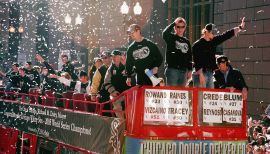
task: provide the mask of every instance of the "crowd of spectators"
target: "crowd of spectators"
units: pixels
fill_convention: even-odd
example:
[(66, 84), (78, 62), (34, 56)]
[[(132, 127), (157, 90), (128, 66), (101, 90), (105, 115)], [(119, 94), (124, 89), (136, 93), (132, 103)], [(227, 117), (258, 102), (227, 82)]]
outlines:
[[(117, 81), (114, 76), (115, 72), (121, 76), (117, 75), (125, 82), (127, 77), (125, 73), (125, 59), (126, 54), (116, 50), (113, 53), (108, 51), (102, 52), (99, 56), (94, 58), (94, 62), (88, 73), (82, 70), (78, 71), (74, 66), (69, 59), (68, 55), (61, 55), (62, 62), (63, 64), (61, 70), (56, 70), (40, 55), (36, 53), (36, 59), (39, 65), (32, 66), (32, 62), (28, 61), (22, 66), (17, 63), (13, 63), (10, 70), (5, 73), (5, 72), (0, 71), (0, 75), (3, 81), (1, 86), (3, 91), (7, 93), (11, 92), (27, 94), (34, 89), (41, 95), (46, 95), (46, 92), (52, 92), (55, 97), (60, 99), (66, 96), (62, 95), (66, 93), (73, 94), (84, 94), (82, 100), (86, 100), (86, 98), (90, 98), (89, 101), (96, 102), (98, 97), (100, 102), (104, 102), (110, 100), (110, 94), (103, 84), (104, 83), (104, 79), (108, 69), (112, 63), (112, 58), (117, 54), (118, 60), (121, 64), (121, 70), (113, 70), (113, 75), (106, 77), (107, 83), (111, 85), (111, 81)], [(55, 101), (54, 106), (59, 107), (65, 107), (65, 103), (59, 103), (59, 101)], [(105, 109), (112, 110), (112, 105), (108, 104), (109, 105), (105, 105)], [(115, 116), (109, 113), (104, 115), (108, 116)], [(8, 97), (11, 95), (6, 95), (2, 97)], [(111, 95), (115, 96), (115, 92)], [(40, 99), (37, 103), (41, 103)], [(118, 69), (118, 66), (113, 68)], [(113, 80), (109, 79), (113, 77)]]
[(266, 112), (260, 120), (253, 120), (251, 116), (248, 120), (248, 131), (247, 129), (248, 134), (247, 153), (250, 154), (266, 154), (270, 153), (270, 116), (268, 112), (269, 109), (266, 109)]

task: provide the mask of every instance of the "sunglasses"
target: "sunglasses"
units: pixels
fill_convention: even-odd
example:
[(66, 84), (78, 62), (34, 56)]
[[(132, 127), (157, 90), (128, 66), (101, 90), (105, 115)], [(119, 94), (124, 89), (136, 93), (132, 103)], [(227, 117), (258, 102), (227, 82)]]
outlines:
[(176, 26), (176, 28), (185, 28), (185, 26)]

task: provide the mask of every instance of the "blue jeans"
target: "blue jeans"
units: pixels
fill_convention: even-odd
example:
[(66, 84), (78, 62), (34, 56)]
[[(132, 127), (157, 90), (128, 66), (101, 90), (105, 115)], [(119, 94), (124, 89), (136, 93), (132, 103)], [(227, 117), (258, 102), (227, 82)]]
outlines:
[(205, 77), (206, 83), (206, 85), (202, 87), (201, 85), (200, 87), (199, 75), (193, 73), (192, 77), (193, 79), (193, 86), (199, 88), (214, 88), (213, 76), (213, 72), (211, 71), (207, 71), (203, 72), (203, 73)]
[(169, 86), (186, 86), (187, 82), (187, 74), (188, 70), (186, 68), (185, 70), (172, 68), (166, 68), (165, 71), (166, 81), (166, 85)]

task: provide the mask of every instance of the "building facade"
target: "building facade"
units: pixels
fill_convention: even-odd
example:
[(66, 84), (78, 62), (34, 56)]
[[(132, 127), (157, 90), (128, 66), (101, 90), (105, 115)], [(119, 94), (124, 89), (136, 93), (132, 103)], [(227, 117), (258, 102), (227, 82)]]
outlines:
[(257, 115), (263, 113), (265, 106), (269, 105), (270, 101), (270, 69), (267, 68), (270, 66), (270, 53), (269, 49), (270, 45), (270, 0), (215, 0), (214, 5), (214, 22), (218, 25), (224, 30), (238, 25), (242, 17), (246, 17), (246, 30), (244, 33), (240, 34), (241, 36), (234, 38), (224, 44), (223, 49), (224, 54), (228, 56), (231, 60), (232, 65), (241, 70), (249, 87), (249, 92), (247, 110), (248, 114), (253, 115)]
[(269, 50), (270, 38), (269, 28), (270, 24), (270, 0), (196, 0), (168, 0), (168, 19), (173, 20), (176, 16), (181, 16), (187, 19), (188, 23), (187, 31), (186, 35), (192, 43), (199, 38), (201, 34), (201, 30), (207, 23), (211, 22), (216, 24), (220, 32), (221, 32), (239, 25), (243, 17), (246, 17), (246, 30), (238, 36), (226, 41), (223, 45), (218, 47), (217, 54), (223, 54), (228, 56), (231, 61), (231, 64), (242, 72), (249, 87), (249, 92), (247, 104), (247, 114), (259, 117), (264, 112), (264, 108), (270, 103), (270, 97), (268, 96), (270, 93), (270, 69), (267, 68), (270, 66), (270, 54)]

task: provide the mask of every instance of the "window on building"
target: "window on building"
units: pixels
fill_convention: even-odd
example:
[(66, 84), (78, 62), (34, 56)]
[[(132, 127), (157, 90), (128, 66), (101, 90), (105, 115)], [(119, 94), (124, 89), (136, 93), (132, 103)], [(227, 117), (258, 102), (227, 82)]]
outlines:
[(169, 20), (174, 20), (176, 17), (180, 16), (185, 18), (188, 23), (186, 33), (186, 37), (188, 37), (191, 42), (192, 43), (198, 39), (201, 35), (201, 31), (205, 25), (206, 24), (210, 22), (213, 22), (213, 0), (170, 0), (168, 1), (169, 7)]

